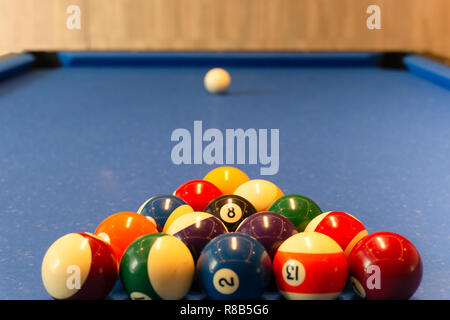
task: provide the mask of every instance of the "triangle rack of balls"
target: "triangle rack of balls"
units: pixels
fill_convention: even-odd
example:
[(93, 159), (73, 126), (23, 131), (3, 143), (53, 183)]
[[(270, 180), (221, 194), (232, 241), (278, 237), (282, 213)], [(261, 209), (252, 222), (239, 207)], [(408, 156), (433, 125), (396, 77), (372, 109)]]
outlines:
[(41, 271), (43, 284), (49, 295), (55, 299), (106, 299), (119, 280), (129, 299), (161, 299), (174, 300), (188, 298), (190, 294), (197, 293), (211, 299), (233, 299), (255, 300), (267, 295), (275, 298), (300, 300), (335, 299), (341, 295), (347, 284), (351, 284), (356, 297), (368, 299), (409, 299), (419, 287), (422, 276), (422, 262), (418, 251), (407, 238), (392, 232), (377, 232), (369, 234), (361, 221), (350, 213), (338, 211), (324, 211), (310, 198), (297, 194), (285, 194), (275, 183), (260, 179), (251, 179), (240, 169), (233, 167), (217, 167), (200, 179), (186, 182), (171, 193), (152, 196), (135, 211), (115, 213), (105, 218), (92, 233), (82, 232), (63, 235), (50, 246), (43, 259)]

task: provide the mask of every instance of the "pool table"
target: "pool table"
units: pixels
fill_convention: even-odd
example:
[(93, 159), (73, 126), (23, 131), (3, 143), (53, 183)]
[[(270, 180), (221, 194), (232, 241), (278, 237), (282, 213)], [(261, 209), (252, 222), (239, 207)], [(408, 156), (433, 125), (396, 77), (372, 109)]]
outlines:
[[(236, 162), (228, 164), (240, 168), (252, 178), (266, 179), (278, 185), (285, 194), (296, 193), (310, 197), (325, 211), (336, 210), (350, 212), (362, 221), (369, 232), (392, 231), (401, 234), (413, 242), (422, 256), (424, 269), (422, 283), (412, 299), (450, 299), (450, 67), (413, 55), (404, 55), (400, 66), (390, 67), (383, 63), (385, 56), (379, 53), (149, 52), (59, 52), (52, 56), (53, 66), (39, 64), (39, 54), (24, 53), (3, 59), (0, 65), (0, 299), (50, 299), (41, 281), (41, 261), (48, 247), (63, 234), (74, 232), (93, 232), (98, 224), (110, 214), (121, 211), (136, 211), (149, 196), (172, 193), (184, 181), (201, 178), (221, 163), (175, 164), (171, 156), (175, 143), (170, 136), (179, 127), (194, 133), (194, 121), (201, 121), (204, 131), (212, 127), (223, 133), (230, 128), (279, 130), (279, 166), (274, 175), (261, 175), (262, 163)], [(203, 87), (203, 76), (211, 67), (225, 67), (231, 75), (232, 83), (227, 95), (211, 95)], [(118, 282), (108, 299), (125, 299), (126, 295)], [(349, 287), (338, 299), (358, 299)], [(264, 298), (281, 299), (275, 292)], [(187, 298), (202, 299), (201, 295), (193, 293)]]

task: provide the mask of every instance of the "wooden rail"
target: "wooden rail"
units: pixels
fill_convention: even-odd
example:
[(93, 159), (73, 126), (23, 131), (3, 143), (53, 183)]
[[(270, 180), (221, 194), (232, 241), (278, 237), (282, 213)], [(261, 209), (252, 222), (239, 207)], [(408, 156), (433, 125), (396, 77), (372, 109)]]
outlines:
[[(450, 58), (450, 0), (444, 0), (0, 0), (0, 51), (23, 50), (167, 50), (276, 51), (406, 51), (425, 52)], [(370, 15), (366, 11), (369, 5), (378, 5), (381, 10), (381, 30), (369, 30), (365, 24)], [(66, 11), (71, 4), (80, 7), (81, 28), (70, 30), (66, 25), (71, 14)]]

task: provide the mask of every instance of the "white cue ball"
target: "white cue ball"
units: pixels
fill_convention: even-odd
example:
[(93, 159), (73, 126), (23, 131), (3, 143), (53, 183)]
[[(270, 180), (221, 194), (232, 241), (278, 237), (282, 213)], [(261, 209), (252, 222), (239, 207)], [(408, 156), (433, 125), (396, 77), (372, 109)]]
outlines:
[(207, 91), (211, 93), (216, 94), (225, 93), (228, 89), (231, 83), (231, 77), (227, 71), (221, 68), (213, 68), (207, 72), (204, 78), (204, 85)]

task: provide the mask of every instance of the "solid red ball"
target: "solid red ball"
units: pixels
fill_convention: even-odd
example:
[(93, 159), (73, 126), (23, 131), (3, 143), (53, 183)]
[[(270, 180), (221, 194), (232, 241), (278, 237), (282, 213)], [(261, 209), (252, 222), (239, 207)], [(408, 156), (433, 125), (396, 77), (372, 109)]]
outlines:
[(415, 292), (419, 286), (422, 278), (422, 265), (421, 258), (418, 251), (412, 243), (404, 237), (395, 233), (389, 232), (379, 232), (368, 235), (357, 243), (350, 254), (349, 259), (349, 267), (350, 279), (356, 293), (362, 297), (371, 300), (387, 300), (391, 299), (402, 300), (409, 299)]
[(203, 180), (192, 180), (183, 184), (176, 189), (173, 195), (178, 197), (182, 199), (188, 203), (195, 211), (203, 211), (209, 203), (216, 198), (222, 195), (220, 189), (213, 184), (207, 181)]

